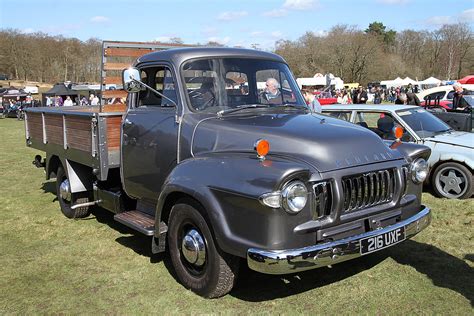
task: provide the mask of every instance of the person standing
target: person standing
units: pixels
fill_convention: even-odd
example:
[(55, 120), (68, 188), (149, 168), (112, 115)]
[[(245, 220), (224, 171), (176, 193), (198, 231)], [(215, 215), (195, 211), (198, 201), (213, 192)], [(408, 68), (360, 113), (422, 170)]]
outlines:
[(48, 96), (46, 96), (46, 105), (47, 107), (51, 107), (52, 105), (52, 101), (50, 97)]
[(313, 92), (307, 89), (302, 89), (301, 91), (305, 100), (312, 111), (312, 112), (321, 113), (322, 109), (320, 104)]
[(363, 87), (361, 86), (359, 86), (359, 88), (357, 92), (356, 99), (355, 105), (356, 104), (365, 104), (367, 101), (368, 97), (367, 93)]
[(454, 93), (453, 97), (453, 101), (452, 105), (454, 110), (459, 109), (457, 108), (462, 108), (461, 101), (463, 97), (463, 91), (464, 93), (462, 86), (459, 82), (457, 82), (453, 84)]
[(91, 105), (94, 106), (98, 105), (99, 103), (99, 98), (96, 96), (92, 95)]
[(73, 102), (70, 96), (67, 96), (66, 100), (64, 102), (63, 106), (73, 106)]

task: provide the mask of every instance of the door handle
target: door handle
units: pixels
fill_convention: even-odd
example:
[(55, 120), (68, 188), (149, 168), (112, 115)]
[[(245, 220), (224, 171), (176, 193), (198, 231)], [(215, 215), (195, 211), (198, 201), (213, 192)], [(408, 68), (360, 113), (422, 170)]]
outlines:
[(135, 124), (126, 118), (123, 122), (123, 125), (126, 126), (133, 126), (131, 125)]

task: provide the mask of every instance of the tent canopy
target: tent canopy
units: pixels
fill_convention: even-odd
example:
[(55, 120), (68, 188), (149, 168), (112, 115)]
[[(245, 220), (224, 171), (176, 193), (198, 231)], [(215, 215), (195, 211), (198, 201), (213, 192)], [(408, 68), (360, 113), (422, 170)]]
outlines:
[(17, 88), (13, 86), (9, 86), (4, 92), (0, 93), (0, 96), (5, 97), (11, 97), (9, 98), (16, 97), (26, 97), (28, 94), (23, 89)]
[(464, 84), (474, 84), (474, 75), (469, 75), (459, 80), (458, 81), (459, 83)]
[(441, 80), (438, 79), (434, 77), (430, 77), (422, 81), (419, 82), (423, 85), (436, 85), (441, 83)]
[(48, 91), (43, 93), (43, 96), (62, 96), (75, 95), (79, 95), (79, 91), (76, 91), (69, 88), (62, 83), (58, 83), (49, 90)]

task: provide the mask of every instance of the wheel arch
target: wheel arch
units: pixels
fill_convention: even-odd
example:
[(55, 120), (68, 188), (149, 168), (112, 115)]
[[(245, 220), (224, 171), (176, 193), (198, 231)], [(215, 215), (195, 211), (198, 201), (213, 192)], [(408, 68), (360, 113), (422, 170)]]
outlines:
[(464, 166), (465, 167), (472, 172), (470, 173), (473, 174), (474, 172), (473, 167), (467, 164), (465, 160), (458, 160), (452, 157), (451, 158), (444, 160), (440, 159), (435, 163), (431, 166), (429, 176), (426, 178), (429, 180), (429, 184), (432, 184), (433, 182), (434, 171), (441, 165), (445, 163), (457, 163)]

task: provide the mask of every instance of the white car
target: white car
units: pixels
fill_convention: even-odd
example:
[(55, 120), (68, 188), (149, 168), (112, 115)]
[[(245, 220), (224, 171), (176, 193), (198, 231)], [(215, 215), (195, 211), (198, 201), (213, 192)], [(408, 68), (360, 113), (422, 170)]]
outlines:
[(471, 197), (473, 193), (474, 147), (474, 133), (454, 131), (445, 123), (421, 107), (400, 105), (338, 105), (323, 106), (322, 110), (323, 114), (352, 122), (370, 129), (384, 139), (394, 139), (392, 130), (395, 125), (401, 125), (405, 131), (401, 141), (418, 143), (430, 147), (432, 152), (428, 162), (430, 169), (430, 174), (427, 180), (431, 183), (436, 194), (441, 197), (462, 199)]
[[(417, 94), (418, 99), (421, 101), (428, 99), (435, 100), (439, 99), (441, 101), (449, 100), (450, 102), (453, 98), (454, 94), (454, 90), (452, 85), (447, 85), (445, 86), (441, 86), (428, 89), (424, 90)], [(472, 84), (464, 84), (462, 85), (463, 89), (470, 91), (474, 91), (474, 85)]]

